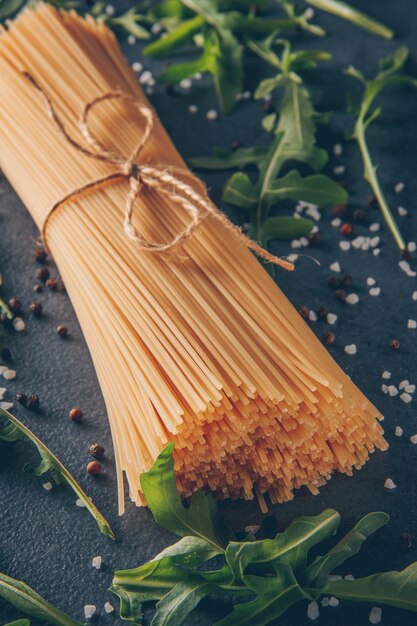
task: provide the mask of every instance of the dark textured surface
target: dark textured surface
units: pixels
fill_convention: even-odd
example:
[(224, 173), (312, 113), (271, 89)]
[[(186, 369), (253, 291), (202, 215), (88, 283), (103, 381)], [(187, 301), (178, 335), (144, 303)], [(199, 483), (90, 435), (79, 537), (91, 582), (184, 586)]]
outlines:
[[(0, 570), (26, 581), (41, 594), (82, 622), (84, 603), (97, 604), (100, 625), (121, 624), (116, 615), (104, 616), (104, 601), (118, 602), (107, 591), (114, 568), (134, 567), (150, 558), (173, 538), (157, 526), (147, 510), (128, 505), (124, 518), (117, 517), (115, 476), (111, 441), (104, 405), (91, 360), (67, 296), (45, 292), (36, 298), (44, 304), (45, 316), (39, 320), (27, 316), (27, 333), (8, 336), (18, 374), (15, 381), (4, 381), (11, 398), (16, 391), (34, 391), (41, 396), (42, 413), (30, 414), (17, 405), (14, 411), (42, 437), (73, 472), (111, 522), (118, 538), (115, 544), (100, 534), (89, 514), (75, 506), (75, 497), (68, 489), (56, 488), (47, 494), (40, 480), (24, 476), (20, 469), (31, 447), (22, 441), (10, 453), (0, 446)], [(417, 303), (410, 298), (417, 285), (398, 268), (399, 255), (384, 225), (381, 229), (381, 254), (377, 257), (362, 251), (341, 252), (338, 229), (331, 227), (329, 214), (320, 223), (323, 245), (309, 252), (321, 262), (321, 268), (305, 259), (294, 274), (279, 272), (278, 282), (294, 304), (316, 308), (324, 303), (337, 314), (336, 341), (330, 352), (386, 416), (385, 427), (391, 447), (387, 453), (374, 455), (366, 467), (351, 478), (336, 475), (317, 498), (300, 492), (294, 501), (274, 508), (280, 529), (299, 513), (313, 514), (332, 506), (343, 514), (342, 530), (349, 528), (359, 516), (371, 510), (386, 510), (391, 516), (391, 524), (369, 541), (361, 554), (350, 561), (341, 573), (360, 575), (386, 569), (402, 568), (417, 557), (417, 551), (403, 552), (398, 541), (403, 531), (417, 534), (417, 448), (408, 439), (417, 432), (416, 407), (380, 393), (382, 370), (393, 371), (392, 384), (407, 379), (417, 383), (416, 331), (407, 329), (407, 318), (417, 318)], [(323, 41), (301, 36), (299, 43), (332, 50), (334, 60), (315, 75), (314, 91), (318, 109), (338, 111), (321, 140), (328, 147), (341, 140), (349, 122), (343, 114), (346, 80), (338, 70), (352, 63), (372, 73), (377, 59), (405, 42), (411, 49), (410, 71), (416, 72), (417, 4), (411, 0), (371, 2), (354, 2), (394, 28), (397, 38), (392, 42), (382, 41), (332, 17), (319, 18), (331, 35)], [(160, 88), (151, 99), (183, 157), (207, 153), (216, 145), (226, 146), (238, 139), (249, 145), (266, 139), (259, 126), (263, 105), (245, 101), (230, 118), (207, 122), (205, 112), (216, 105), (205, 81), (195, 84), (189, 95), (170, 96)], [(409, 216), (398, 219), (407, 240), (417, 240), (415, 153), (417, 145), (416, 92), (404, 91), (385, 96), (384, 120), (370, 132), (370, 140), (389, 202), (409, 208)], [(33, 298), (36, 267), (32, 257), (33, 241), (38, 234), (27, 212), (5, 180), (0, 180), (0, 266), (5, 278), (7, 295), (18, 294), (26, 307)], [(357, 148), (349, 143), (338, 161), (346, 165), (345, 181), (351, 193), (352, 205), (366, 208), (367, 186), (362, 180)], [(369, 606), (343, 603), (339, 607), (322, 609), (318, 623), (328, 626), (354, 626), (368, 623)], [(336, 259), (353, 278), (351, 290), (361, 297), (356, 306), (339, 304), (327, 286), (328, 266)], [(85, 474), (89, 443), (99, 440), (107, 448), (103, 474), (96, 479)], [(259, 520), (255, 505), (242, 502), (223, 505), (233, 521), (244, 525)], [(209, 625), (223, 612), (221, 603), (207, 603), (186, 622), (193, 625)], [(383, 623), (388, 626), (416, 624), (415, 614), (383, 608)], [(284, 626), (308, 624), (305, 605), (291, 610), (278, 622)], [(80, 405), (86, 417), (82, 425), (75, 425), (66, 418), (70, 407)], [(205, 176), (215, 198), (219, 197), (224, 176)], [(368, 296), (367, 276), (373, 276), (382, 290), (379, 298)], [(19, 615), (0, 602), (0, 625)], [(65, 342), (54, 333), (58, 323), (70, 328), (70, 338)], [(140, 60), (139, 46), (124, 46), (131, 61)], [(354, 357), (343, 353), (343, 345), (356, 342), (359, 350)], [(103, 569), (97, 572), (90, 564), (95, 554), (103, 557)], [(392, 493), (382, 486), (388, 476), (399, 486)], [(401, 180), (407, 185), (400, 195), (393, 193), (394, 184)], [(394, 351), (388, 346), (392, 337), (400, 340), (402, 349)], [(199, 112), (192, 116), (186, 111), (190, 103), (198, 104)], [(287, 243), (275, 247), (281, 255), (291, 251)], [(323, 321), (312, 324), (319, 335), (326, 329)], [(405, 429), (401, 440), (393, 435), (397, 424)], [(376, 208), (370, 210), (371, 221), (382, 221)], [(366, 233), (365, 227), (355, 227), (356, 234)], [(328, 171), (337, 164), (333, 158)]]

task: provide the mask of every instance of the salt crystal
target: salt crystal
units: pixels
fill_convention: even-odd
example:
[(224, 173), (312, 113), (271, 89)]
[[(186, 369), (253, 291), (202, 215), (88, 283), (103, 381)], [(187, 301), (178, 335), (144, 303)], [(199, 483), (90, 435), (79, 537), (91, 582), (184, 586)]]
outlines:
[(397, 387), (394, 385), (389, 385), (388, 388), (388, 392), (391, 397), (393, 397), (397, 396), (399, 392)]
[(3, 373), (3, 377), (7, 380), (11, 380), (15, 378), (16, 376), (16, 371), (10, 369), (6, 369)]
[(374, 248), (378, 245), (380, 241), (380, 237), (376, 236), (369, 239), (369, 243), (370, 247)]
[(412, 319), (408, 319), (407, 324), (407, 328), (410, 329), (416, 329), (417, 327), (417, 321)]
[(7, 366), (0, 366), (0, 375), (4, 375), (2, 374), (9, 369)]
[(94, 605), (85, 605), (84, 608), (84, 614), (86, 619), (91, 619), (94, 615), (96, 612), (96, 606)]
[(372, 286), (376, 284), (376, 280), (374, 278), (370, 277), (368, 277), (366, 282), (368, 286)]
[(403, 182), (399, 182), (395, 185), (394, 189), (396, 193), (400, 193), (404, 189), (405, 185)]
[(305, 237), (301, 237), (299, 241), (300, 241), (301, 246), (305, 247), (309, 245), (309, 240)]
[(365, 237), (361, 236), (357, 236), (352, 242), (352, 246), (356, 249), (360, 249), (364, 243), (365, 241)]
[(401, 260), (398, 264), (400, 268), (406, 275), (410, 277), (414, 277), (417, 276), (417, 274), (415, 271), (411, 270), (410, 264), (405, 260)]
[(98, 570), (101, 569), (102, 561), (102, 557), (100, 556), (94, 556), (92, 560), (92, 567)]
[(0, 387), (0, 399), (1, 401), (6, 393), (7, 389), (2, 387)]
[(329, 601), (329, 605), (333, 607), (335, 607), (339, 605), (339, 601), (336, 597), (332, 596)]
[(381, 387), (382, 392), (385, 394), (389, 393), (388, 392), (388, 386), (386, 384), (382, 384)]
[(410, 437), (410, 439), (411, 443), (416, 444), (417, 444), (417, 435), (414, 435)]
[(351, 344), (345, 346), (344, 350), (347, 354), (352, 355), (356, 354), (357, 350), (357, 348), (355, 344)]
[(314, 17), (315, 16), (315, 12), (313, 8), (311, 7), (309, 7), (304, 11), (303, 16), (306, 20), (312, 20)]
[(298, 260), (298, 254), (293, 253), (288, 255), (287, 258), (290, 263), (293, 263)]
[(333, 171), (335, 175), (340, 175), (344, 173), (346, 168), (342, 165), (337, 165), (339, 166), (334, 167)]
[(353, 305), (358, 303), (359, 301), (359, 297), (356, 293), (352, 293), (348, 295), (347, 296), (345, 301), (349, 304)]
[(407, 215), (408, 213), (408, 212), (404, 207), (400, 206), (397, 209), (397, 211), (400, 217), (403, 217)]
[(408, 393), (404, 392), (400, 395), (400, 399), (405, 403), (410, 403), (412, 400), (412, 396)]
[(343, 578), (346, 580), (354, 581), (353, 580), (355, 579), (353, 575), (349, 574), (350, 575), (347, 575)]
[(410, 253), (414, 253), (417, 249), (417, 245), (416, 242), (413, 241), (409, 241), (407, 245), (407, 249)]
[(43, 483), (43, 485), (42, 485), (45, 490), (48, 491), (52, 490), (53, 487), (51, 482), (45, 482), (47, 483)]
[(339, 244), (340, 249), (343, 251), (347, 251), (350, 249), (351, 245), (349, 241), (340, 241)]
[(323, 597), (321, 601), (321, 603), (322, 607), (326, 607), (329, 606), (330, 600), (329, 598), (325, 597)]
[(13, 403), (5, 401), (1, 401), (0, 404), (0, 408), (7, 411), (11, 410), (13, 407)]
[(260, 530), (260, 525), (249, 525), (245, 527), (245, 532), (255, 534)]
[(413, 384), (409, 384), (405, 386), (404, 391), (411, 394), (415, 392), (416, 387), (417, 386)]
[(194, 74), (193, 77), (194, 80), (201, 80), (203, 76), (204, 75), (200, 72), (198, 72)]
[(149, 71), (147, 70), (143, 72), (140, 77), (139, 80), (141, 84), (149, 84), (150, 81), (152, 81), (153, 77), (152, 73)]
[(206, 115), (206, 118), (211, 121), (217, 120), (218, 116), (218, 115), (217, 111), (212, 109), (213, 110), (209, 110)]
[(301, 244), (299, 240), (294, 239), (294, 240), (291, 241), (291, 248), (296, 249), (301, 248)]
[(308, 604), (307, 613), (307, 615), (310, 620), (316, 620), (319, 616), (319, 608), (317, 603), (316, 602), (312, 602)]
[(399, 426), (398, 425), (395, 429), (395, 434), (397, 437), (401, 437), (403, 434), (403, 429)]
[(158, 34), (160, 33), (162, 29), (161, 24), (160, 24), (157, 22), (152, 25), (151, 30), (152, 34)]
[(380, 252), (380, 249), (379, 248), (375, 248), (373, 251), (373, 255), (375, 256), (379, 256)]
[(314, 311), (310, 310), (309, 313), (309, 320), (314, 322), (317, 321), (318, 318), (316, 313)]
[(192, 87), (192, 83), (191, 79), (187, 78), (185, 79), (183, 79), (179, 84), (181, 88), (185, 89), (189, 89)]
[(387, 478), (384, 484), (384, 487), (387, 489), (391, 489), (389, 490), (395, 489), (397, 485), (395, 484), (391, 478)]
[(196, 105), (192, 104), (188, 106), (188, 109), (189, 113), (194, 114), (198, 112), (198, 107)]
[(377, 624), (381, 622), (382, 618), (382, 609), (378, 607), (373, 607), (370, 612), (369, 617), (369, 621), (373, 624)]
[(380, 224), (378, 223), (372, 223), (371, 225), (370, 223), (369, 230), (371, 232), (378, 232), (380, 229)]
[(337, 320), (337, 315), (332, 313), (328, 313), (326, 317), (327, 323), (331, 325), (335, 324)]
[(76, 506), (81, 508), (85, 508), (86, 505), (85, 504), (82, 499), (78, 498), (76, 501)]
[(132, 68), (136, 73), (142, 72), (143, 68), (143, 65), (139, 62), (135, 62), (132, 64)]
[(331, 225), (334, 227), (338, 227), (340, 226), (342, 222), (340, 218), (335, 218), (331, 221)]
[(374, 287), (369, 290), (369, 294), (372, 296), (379, 296), (381, 291), (380, 287)]
[(114, 607), (108, 602), (106, 602), (104, 606), (104, 609), (105, 613), (109, 614), (113, 612), (114, 612)]
[(242, 100), (250, 100), (252, 96), (252, 95), (251, 91), (247, 90), (242, 93)]
[(342, 154), (343, 150), (342, 146), (340, 143), (333, 145), (333, 152), (335, 156), (339, 156)]
[(26, 329), (26, 325), (24, 321), (21, 317), (16, 317), (13, 321), (13, 326), (15, 330), (15, 331), (20, 332), (24, 331)]
[(130, 34), (127, 39), (128, 44), (130, 45), (134, 45), (136, 43), (136, 39), (134, 35)]
[(105, 13), (109, 16), (110, 16), (114, 15), (115, 11), (115, 9), (113, 5), (109, 4), (105, 7)]
[(363, 251), (368, 251), (370, 247), (370, 245), (369, 240), (367, 240), (362, 244), (361, 249)]
[[(330, 265), (330, 270), (331, 270), (338, 273), (341, 272), (341, 267), (339, 263), (340, 262), (335, 262)], [(417, 295), (417, 292), (416, 293)]]
[(412, 299), (413, 301), (417, 301), (417, 291), (414, 291), (412, 294)]
[(390, 379), (392, 374), (388, 371), (386, 370), (382, 373), (381, 377), (384, 379)]
[(406, 380), (401, 381), (398, 386), (400, 390), (404, 389), (409, 383), (409, 380), (405, 379)]

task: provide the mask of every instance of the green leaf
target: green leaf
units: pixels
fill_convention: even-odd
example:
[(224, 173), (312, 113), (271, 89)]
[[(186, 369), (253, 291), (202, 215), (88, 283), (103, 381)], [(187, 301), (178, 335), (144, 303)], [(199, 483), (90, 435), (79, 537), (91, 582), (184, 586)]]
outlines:
[(147, 472), (141, 475), (141, 485), (149, 507), (156, 521), (163, 527), (180, 536), (190, 535), (205, 539), (215, 547), (222, 550), (222, 546), (216, 532), (217, 518), (217, 508), (212, 494), (205, 495), (202, 491), (196, 492), (191, 499), (189, 508), (185, 508), (177, 491), (174, 470), (174, 463), (172, 455), (174, 447), (171, 442), (160, 454), (151, 469)]
[(242, 59), (242, 47), (230, 31), (221, 30), (212, 34), (211, 47), (210, 46), (209, 56), (211, 60), (209, 70), (212, 74), (216, 91), (222, 110), (226, 113), (231, 112), (235, 106), (238, 95), (242, 89), (243, 74)]
[[(50, 604), (27, 585), (0, 572), (0, 597), (12, 605), (17, 609), (27, 615), (57, 626), (82, 626), (79, 622), (73, 619)], [(28, 620), (19, 620), (16, 624), (28, 624)]]
[(210, 170), (220, 170), (239, 169), (249, 165), (258, 165), (265, 157), (269, 149), (262, 147), (254, 147), (252, 148), (240, 148), (232, 152), (219, 148), (213, 150), (213, 156), (203, 157), (194, 157), (188, 160), (191, 166), (201, 169)]
[(82, 501), (87, 509), (94, 518), (102, 533), (110, 538), (115, 539), (114, 533), (106, 519), (93, 503), (69, 471), (36, 435), (26, 426), (10, 413), (0, 407), (0, 416), (5, 418), (14, 426), (14, 430), (9, 428), (4, 435), (4, 428), (0, 433), (0, 437), (5, 441), (16, 441), (18, 437), (17, 432), (26, 437), (34, 443), (38, 450), (41, 460), (40, 464), (35, 468), (31, 468), (27, 463), (24, 469), (36, 475), (40, 476), (47, 472), (51, 472), (53, 478), (57, 483), (66, 482), (73, 490)]
[(26, 619), (20, 619), (6, 625), (4, 626), (30, 626), (30, 621)]
[(192, 536), (186, 536), (173, 545), (168, 547), (158, 554), (152, 561), (160, 560), (169, 556), (174, 564), (186, 567), (198, 567), (208, 560), (222, 553), (223, 551), (213, 547), (213, 544), (204, 539)]
[(282, 74), (278, 74), (276, 77), (265, 79), (261, 81), (255, 91), (254, 95), (255, 99), (263, 99), (269, 94), (284, 83), (285, 79)]
[(376, 574), (363, 578), (359, 578), (352, 581), (348, 580), (332, 581), (328, 582), (323, 591), (323, 593), (334, 595), (341, 599), (346, 599), (356, 601), (361, 601), (379, 604), (384, 604), (411, 611), (417, 611), (417, 561), (401, 571), (392, 571), (384, 573)]
[(379, 63), (380, 74), (383, 73), (384, 75), (393, 73), (398, 71), (402, 69), (409, 56), (409, 52), (407, 47), (402, 46), (387, 56), (381, 59)]
[(156, 604), (156, 613), (152, 621), (151, 626), (180, 626), (187, 617), (196, 607), (203, 598), (212, 593), (216, 592), (218, 586), (197, 579), (191, 582), (180, 582)]
[(281, 565), (276, 568), (277, 575), (271, 578), (262, 576), (244, 576), (245, 587), (256, 595), (255, 599), (249, 602), (236, 605), (230, 615), (218, 622), (215, 626), (265, 626), (281, 616), (289, 607), (298, 601), (308, 598), (307, 594), (301, 589), (295, 578), (292, 570), (289, 566)]
[(21, 8), (25, 4), (26, 0), (1, 0), (0, 5), (0, 21), (4, 21), (5, 19), (13, 17)]
[(277, 128), (277, 134), (282, 134), (284, 143), (289, 145), (293, 148), (297, 148), (308, 152), (315, 144), (315, 138), (316, 130), (314, 118), (315, 114), (310, 95), (304, 87), (291, 80), (287, 80), (280, 108), (279, 122)]
[(351, 22), (357, 26), (383, 38), (392, 39), (394, 35), (392, 30), (380, 22), (370, 17), (363, 12), (356, 9), (341, 0), (306, 0), (307, 3), (316, 8), (335, 15), (341, 18)]
[(268, 202), (271, 207), (283, 199), (302, 200), (316, 204), (321, 207), (331, 206), (335, 204), (343, 204), (347, 202), (348, 195), (345, 189), (340, 185), (325, 175), (317, 174), (305, 177), (302, 177), (297, 170), (292, 170), (283, 177), (277, 179), (272, 182), (266, 195)]
[(144, 20), (144, 16), (140, 15), (135, 7), (133, 7), (126, 12), (118, 16), (107, 18), (107, 24), (113, 28), (120, 28), (127, 33), (132, 35), (140, 40), (146, 40), (150, 38), (150, 32), (139, 23)]
[(204, 25), (204, 20), (199, 15), (185, 21), (165, 36), (152, 43), (143, 49), (144, 55), (158, 58), (170, 54), (184, 45), (192, 41), (194, 36), (200, 31)]
[(249, 210), (253, 210), (257, 205), (259, 196), (255, 188), (252, 184), (247, 174), (238, 171), (237, 173), (233, 174), (227, 182), (223, 192), (222, 199), (227, 203)]
[(198, 72), (204, 72), (209, 70), (211, 62), (210, 56), (205, 51), (202, 56), (193, 61), (178, 63), (170, 66), (163, 70), (159, 76), (158, 81), (163, 84), (176, 84), (187, 78), (191, 77)]
[(358, 553), (366, 539), (389, 522), (389, 517), (386, 513), (380, 512), (374, 512), (367, 515), (360, 520), (328, 553), (323, 556), (318, 556), (315, 560), (305, 571), (303, 575), (303, 586), (312, 587), (321, 589), (326, 585), (329, 574), (336, 568), (352, 556)]
[[(5, 314), (9, 319), (13, 319), (13, 314), (5, 302), (0, 298), (0, 314)], [(3, 278), (0, 272), (0, 288), (2, 287), (3, 283)]]
[(307, 236), (311, 231), (314, 225), (314, 223), (310, 220), (305, 218), (283, 217), (272, 217), (265, 220), (262, 230), (262, 239), (266, 241), (278, 239), (281, 240), (287, 240)]

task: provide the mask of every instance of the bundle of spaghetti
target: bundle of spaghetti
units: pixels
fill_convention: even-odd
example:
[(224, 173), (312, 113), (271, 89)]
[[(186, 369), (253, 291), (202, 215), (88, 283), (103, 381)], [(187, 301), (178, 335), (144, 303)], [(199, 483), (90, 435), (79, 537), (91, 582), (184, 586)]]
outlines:
[[(68, 132), (82, 144), (84, 140), (77, 121), (84, 106), (98, 96), (116, 89), (149, 106), (113, 35), (103, 24), (41, 4), (20, 14), (0, 35), (0, 165), (38, 225), (57, 264), (88, 343), (106, 403), (113, 437), (119, 487), (119, 510), (124, 511), (123, 474), (127, 477), (131, 499), (143, 504), (139, 478), (170, 440), (175, 443), (174, 458), (179, 490), (185, 497), (201, 487), (213, 490), (219, 498), (253, 498), (254, 493), (265, 507), (264, 493), (275, 503), (293, 498), (293, 490), (305, 486), (314, 494), (336, 470), (348, 474), (363, 465), (374, 448), (386, 448), (379, 413), (340, 369), (251, 252), (223, 225), (209, 215), (181, 246), (165, 256), (140, 249), (126, 237), (123, 224), (127, 187), (126, 180), (103, 185), (62, 205), (51, 214), (51, 207), (72, 190), (112, 172), (114, 165), (87, 157), (74, 149), (48, 116), (44, 100), (23, 73), (28, 72), (48, 95)], [(144, 130), (144, 119), (132, 104), (122, 99), (110, 99), (96, 107), (89, 123), (102, 144), (129, 156)], [(150, 241), (165, 242), (180, 233), (190, 220), (183, 207), (156, 189), (142, 188), (135, 205), (133, 224)], [(139, 159), (143, 162), (186, 168), (158, 120)]]

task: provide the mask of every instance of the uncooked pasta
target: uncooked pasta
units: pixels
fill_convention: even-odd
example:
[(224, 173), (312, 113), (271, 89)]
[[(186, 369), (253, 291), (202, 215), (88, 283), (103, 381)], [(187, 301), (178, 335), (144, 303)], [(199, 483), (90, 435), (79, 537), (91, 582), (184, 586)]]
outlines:
[[(184, 497), (201, 488), (211, 489), (219, 498), (257, 498), (265, 509), (265, 493), (273, 503), (292, 499), (294, 490), (305, 486), (314, 494), (336, 470), (348, 474), (362, 466), (375, 448), (386, 448), (378, 411), (340, 369), (252, 253), (225, 223), (208, 214), (186, 239), (168, 253), (144, 249), (126, 235), (125, 208), (130, 183), (125, 176), (116, 177), (60, 203), (61, 199), (93, 181), (115, 173), (115, 162), (92, 158), (75, 147), (58, 127), (45, 103), (46, 94), (68, 135), (87, 150), (106, 151), (129, 158), (146, 131), (146, 120), (136, 104), (150, 107), (113, 34), (102, 23), (41, 4), (24, 12), (0, 35), (0, 165), (35, 220), (59, 268), (92, 355), (109, 416), (118, 475), (120, 513), (124, 510), (123, 475), (127, 478), (131, 500), (143, 505), (139, 475), (149, 468), (166, 443), (173, 440), (177, 485)], [(177, 200), (175, 186), (161, 188), (138, 184), (129, 227), (145, 239), (163, 246), (187, 229), (194, 206)], [(184, 171), (177, 177), (191, 185), (200, 198), (206, 196), (185, 172), (186, 167), (155, 115), (154, 127), (137, 158), (139, 164), (157, 168), (164, 173)], [(89, 147), (79, 119), (85, 105), (115, 90), (124, 96), (104, 98), (89, 113), (88, 126), (100, 143)]]

